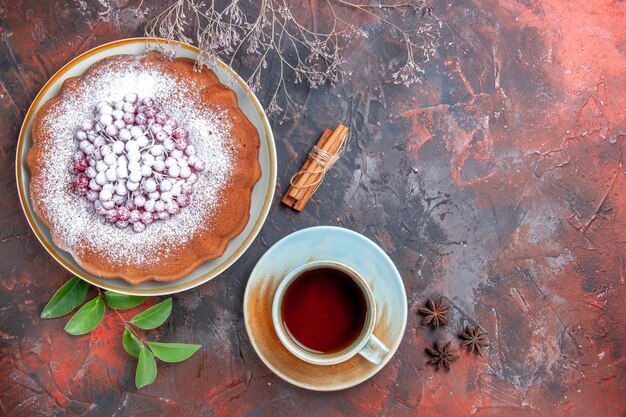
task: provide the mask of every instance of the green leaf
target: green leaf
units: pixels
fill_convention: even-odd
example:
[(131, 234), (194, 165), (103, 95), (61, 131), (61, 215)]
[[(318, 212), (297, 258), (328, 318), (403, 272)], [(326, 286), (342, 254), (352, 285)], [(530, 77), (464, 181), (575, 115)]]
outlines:
[(142, 347), (142, 344), (130, 330), (128, 327), (126, 327), (123, 336), (123, 344), (124, 348), (131, 356), (135, 357), (139, 357), (140, 351)]
[(69, 313), (75, 308), (83, 302), (87, 295), (89, 287), (88, 283), (77, 277), (73, 277), (56, 292), (44, 308), (40, 317), (46, 319), (59, 317)]
[(201, 346), (197, 344), (169, 343), (147, 342), (150, 348), (156, 357), (165, 362), (180, 362), (185, 360), (192, 356)]
[(153, 329), (163, 324), (168, 318), (171, 313), (172, 307), (172, 298), (168, 298), (160, 303), (138, 314), (131, 319), (130, 322), (137, 327), (146, 330)]
[(111, 291), (105, 291), (105, 298), (106, 304), (110, 307), (118, 310), (122, 310), (131, 308), (140, 305), (147, 298), (144, 296), (138, 296), (126, 295), (118, 293)]
[(152, 354), (146, 347), (142, 347), (140, 351), (138, 364), (136, 369), (135, 382), (137, 388), (141, 388), (152, 383), (155, 379), (157, 374), (157, 370), (156, 363)]
[(79, 335), (87, 333), (93, 330), (100, 322), (104, 316), (105, 308), (104, 302), (99, 295), (80, 308), (68, 322), (65, 327), (65, 331), (73, 335)]

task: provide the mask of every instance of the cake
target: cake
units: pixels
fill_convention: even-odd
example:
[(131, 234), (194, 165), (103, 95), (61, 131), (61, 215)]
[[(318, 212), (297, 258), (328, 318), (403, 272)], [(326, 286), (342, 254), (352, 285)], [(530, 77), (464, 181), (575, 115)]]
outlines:
[(257, 130), (240, 109), (235, 92), (221, 83), (211, 70), (194, 68), (194, 60), (183, 58), (169, 59), (156, 51), (142, 55), (117, 55), (106, 58), (92, 65), (83, 75), (66, 79), (59, 94), (44, 104), (32, 122), (32, 146), (27, 153), (27, 164), (31, 172), (30, 194), (34, 211), (47, 227), (56, 246), (70, 253), (81, 267), (95, 275), (107, 278), (121, 278), (134, 285), (150, 280), (171, 281), (185, 277), (204, 262), (222, 256), (231, 240), (244, 229), (249, 219), (252, 190), (262, 174), (258, 160), (260, 143)]

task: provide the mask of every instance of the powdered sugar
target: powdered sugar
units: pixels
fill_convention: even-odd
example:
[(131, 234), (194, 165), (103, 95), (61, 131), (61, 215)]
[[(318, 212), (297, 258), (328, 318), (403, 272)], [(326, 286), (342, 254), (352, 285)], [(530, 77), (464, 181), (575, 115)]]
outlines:
[[(200, 88), (189, 81), (182, 82), (156, 68), (147, 70), (139, 65), (140, 56), (131, 60), (126, 57), (122, 60), (98, 64), (87, 73), (79, 83), (63, 90), (63, 95), (57, 106), (42, 122), (43, 129), (50, 133), (50, 139), (42, 144), (41, 159), (41, 181), (40, 204), (45, 207), (51, 226), (58, 238), (55, 242), (63, 249), (71, 252), (80, 250), (84, 246), (117, 264), (132, 266), (159, 264), (164, 243), (167, 251), (175, 250), (178, 245), (184, 244), (198, 232), (205, 229), (220, 200), (220, 192), (229, 182), (232, 155), (230, 149), (232, 145), (229, 136), (231, 126), (218, 110), (208, 110), (196, 105)], [(154, 223), (141, 233), (136, 233), (129, 228), (121, 230), (94, 212), (93, 204), (84, 197), (73, 192), (72, 179), (73, 175), (69, 169), (78, 144), (74, 137), (77, 128), (82, 121), (92, 119), (95, 106), (98, 102), (119, 100), (130, 91), (136, 93), (140, 99), (151, 97), (157, 99), (161, 108), (188, 131), (190, 143), (194, 145), (198, 155), (206, 164), (207, 169), (199, 176), (190, 205), (172, 218)]]

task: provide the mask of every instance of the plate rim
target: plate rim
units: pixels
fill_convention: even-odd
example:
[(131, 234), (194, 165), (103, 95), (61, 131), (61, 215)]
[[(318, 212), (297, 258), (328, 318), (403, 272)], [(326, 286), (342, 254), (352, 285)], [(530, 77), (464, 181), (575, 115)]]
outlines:
[(217, 59), (216, 63), (234, 79), (243, 89), (259, 115), (265, 132), (269, 156), (269, 181), (260, 213), (250, 232), (245, 238), (236, 251), (214, 268), (206, 273), (188, 282), (175, 284), (171, 287), (155, 288), (141, 288), (142, 284), (128, 288), (115, 285), (119, 278), (103, 278), (95, 279), (82, 271), (67, 263), (57, 252), (61, 250), (52, 243), (48, 243), (34, 220), (36, 214), (29, 209), (27, 203), (27, 197), (23, 189), (25, 185), (21, 171), (24, 161), (23, 155), (27, 128), (37, 111), (36, 109), (49, 88), (76, 65), (95, 54), (104, 52), (109, 49), (131, 44), (152, 42), (171, 44), (199, 55), (202, 53), (197, 47), (186, 43), (155, 37), (133, 37), (116, 40), (99, 45), (86, 51), (67, 62), (47, 80), (33, 100), (25, 115), (20, 129), (16, 148), (15, 165), (16, 185), (21, 208), (31, 229), (46, 251), (62, 266), (71, 273), (97, 287), (129, 295), (154, 296), (169, 295), (188, 290), (203, 284), (217, 277), (235, 263), (247, 250), (258, 235), (268, 216), (275, 193), (277, 174), (277, 157), (274, 136), (267, 116), (257, 97), (235, 71), (221, 60)]
[[(353, 230), (344, 227), (327, 225), (322, 225), (304, 228), (291, 233), (285, 236), (272, 245), (258, 260), (249, 276), (244, 294), (243, 305), (244, 325), (249, 339), (254, 350), (263, 363), (277, 376), (287, 382), (301, 388), (319, 392), (330, 392), (342, 390), (354, 387), (368, 380), (382, 370), (395, 355), (404, 337), (408, 320), (408, 301), (404, 284), (402, 277), (396, 265), (386, 252), (375, 242), (369, 238)], [(330, 387), (320, 387), (292, 379), (278, 371), (264, 356), (258, 352), (256, 338), (251, 334), (248, 324), (249, 318), (246, 307), (248, 303), (251, 279), (257, 270), (259, 264), (269, 255), (272, 248), (295, 236), (314, 230), (328, 230), (345, 232), (365, 241), (372, 245), (376, 251), (389, 261), (395, 270), (400, 283), (400, 288), (402, 292), (403, 308), (403, 312), (404, 318), (399, 336), (390, 347), (390, 351), (386, 358), (378, 365), (374, 369), (372, 373), (364, 377)]]

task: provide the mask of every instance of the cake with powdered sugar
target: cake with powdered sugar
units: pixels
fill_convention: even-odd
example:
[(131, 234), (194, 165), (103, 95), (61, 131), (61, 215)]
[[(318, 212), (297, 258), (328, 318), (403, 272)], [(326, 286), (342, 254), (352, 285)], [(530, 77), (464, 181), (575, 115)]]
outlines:
[(186, 276), (204, 262), (221, 256), (230, 241), (242, 231), (248, 222), (252, 191), (261, 174), (258, 158), (260, 144), (257, 131), (240, 109), (234, 92), (222, 84), (211, 70), (194, 68), (194, 61), (185, 58), (169, 59), (155, 51), (140, 56), (118, 55), (103, 59), (90, 67), (82, 76), (66, 79), (58, 95), (43, 105), (33, 122), (32, 137), (33, 144), (27, 155), (27, 163), (31, 172), (30, 193), (35, 212), (48, 227), (55, 244), (72, 255), (83, 268), (96, 275), (108, 278), (121, 278), (133, 284), (150, 280), (171, 281)]

